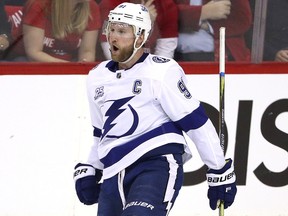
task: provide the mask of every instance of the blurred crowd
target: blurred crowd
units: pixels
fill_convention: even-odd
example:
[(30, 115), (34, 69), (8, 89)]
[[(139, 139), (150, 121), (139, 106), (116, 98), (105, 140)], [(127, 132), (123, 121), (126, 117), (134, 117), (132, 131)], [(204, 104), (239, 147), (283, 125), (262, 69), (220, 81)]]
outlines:
[[(101, 61), (110, 58), (109, 46), (102, 30), (110, 10), (125, 1), (120, 0), (0, 0), (0, 61), (25, 62), (86, 62)], [(172, 58), (178, 61), (219, 61), (219, 27), (226, 27), (226, 61), (251, 62), (251, 50), (254, 13), (256, 0), (130, 0), (130, 2), (144, 4), (149, 10), (153, 23), (153, 32), (145, 46), (146, 51), (162, 56)], [(263, 61), (269, 61), (288, 62), (288, 19), (286, 19), (288, 8), (288, 0), (268, 0), (266, 23), (265, 40), (263, 46)]]

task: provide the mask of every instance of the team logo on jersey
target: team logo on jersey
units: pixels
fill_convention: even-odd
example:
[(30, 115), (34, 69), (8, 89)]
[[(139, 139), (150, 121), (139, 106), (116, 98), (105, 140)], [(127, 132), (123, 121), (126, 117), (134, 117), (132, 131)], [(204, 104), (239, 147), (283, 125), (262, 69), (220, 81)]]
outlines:
[[(139, 117), (137, 113), (131, 105), (127, 103), (135, 96), (131, 96), (131, 97), (124, 98), (117, 100), (115, 100), (105, 101), (113, 103), (111, 105), (105, 114), (107, 118), (105, 122), (103, 127), (103, 131), (101, 139), (105, 136), (109, 138), (119, 138), (133, 134), (137, 127), (139, 122)], [(133, 121), (130, 121), (130, 128), (124, 133), (120, 135), (113, 135), (111, 134), (107, 135), (110, 130), (116, 125), (117, 125), (117, 121), (116, 119), (126, 110), (131, 112), (131, 113), (133, 117)], [(125, 104), (129, 107), (125, 108), (122, 108)], [(129, 124), (129, 122), (125, 122), (124, 124)]]
[(170, 61), (171, 60), (163, 57), (158, 56), (154, 56), (152, 59), (154, 62), (159, 63), (165, 63)]
[(187, 88), (183, 80), (181, 79), (180, 79), (177, 84), (179, 91), (186, 97), (184, 98), (190, 99), (192, 96), (188, 89)]
[(102, 86), (97, 88), (96, 87), (95, 93), (94, 100), (98, 99), (98, 98), (103, 96), (104, 94), (104, 86)]

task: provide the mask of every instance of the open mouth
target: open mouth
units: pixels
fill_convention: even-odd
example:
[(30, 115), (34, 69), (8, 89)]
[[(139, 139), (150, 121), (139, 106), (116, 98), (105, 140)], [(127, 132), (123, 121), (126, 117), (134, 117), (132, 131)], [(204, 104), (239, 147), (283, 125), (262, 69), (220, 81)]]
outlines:
[(111, 50), (113, 53), (118, 51), (119, 49), (117, 46), (113, 45), (111, 46)]

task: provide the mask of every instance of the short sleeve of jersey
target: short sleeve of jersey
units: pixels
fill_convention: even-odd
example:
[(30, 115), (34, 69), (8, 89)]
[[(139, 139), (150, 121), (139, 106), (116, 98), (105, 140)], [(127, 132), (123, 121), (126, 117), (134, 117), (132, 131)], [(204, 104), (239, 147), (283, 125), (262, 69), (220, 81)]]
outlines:
[(90, 6), (91, 16), (89, 19), (87, 28), (86, 29), (86, 30), (91, 31), (91, 30), (100, 29), (102, 27), (100, 11), (99, 6), (95, 1), (88, 1), (90, 2)]
[[(31, 4), (26, 4), (24, 8), (24, 10), (23, 23), (29, 25), (44, 29), (43, 28), (45, 27), (45, 15), (44, 6), (46, 6), (42, 3), (39, 3), (43, 1), (33, 1), (33, 3)], [(48, 6), (48, 4), (45, 5)]]

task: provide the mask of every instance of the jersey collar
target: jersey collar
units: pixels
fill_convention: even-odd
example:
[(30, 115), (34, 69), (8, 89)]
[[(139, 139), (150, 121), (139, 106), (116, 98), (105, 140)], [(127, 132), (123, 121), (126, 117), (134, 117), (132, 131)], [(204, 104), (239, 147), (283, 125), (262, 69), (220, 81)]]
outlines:
[[(118, 62), (116, 62), (112, 60), (110, 61), (106, 64), (106, 67), (112, 72), (116, 72), (118, 69), (119, 71), (118, 66)], [(149, 54), (150, 53), (143, 53), (143, 55), (139, 58), (137, 62), (129, 68), (125, 69), (126, 70), (130, 69), (131, 68), (135, 65), (144, 61)]]

